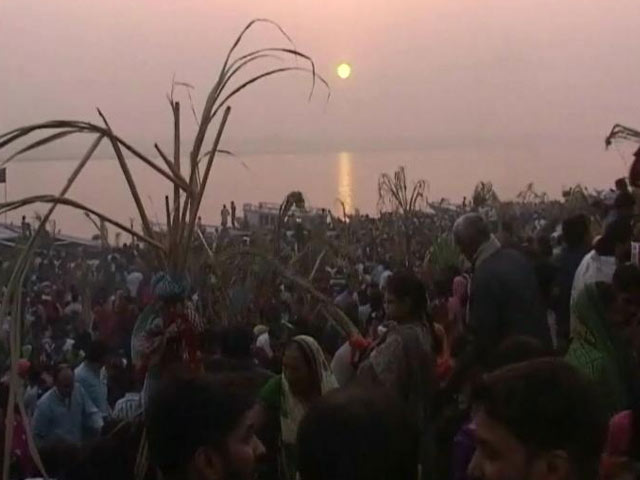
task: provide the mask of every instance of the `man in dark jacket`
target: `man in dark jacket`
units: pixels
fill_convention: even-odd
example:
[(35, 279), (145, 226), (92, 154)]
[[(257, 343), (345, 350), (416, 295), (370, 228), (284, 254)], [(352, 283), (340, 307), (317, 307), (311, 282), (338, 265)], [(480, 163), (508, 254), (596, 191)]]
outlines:
[(591, 247), (589, 220), (585, 215), (581, 214), (567, 218), (562, 224), (562, 231), (563, 247), (561, 251), (553, 261), (557, 268), (557, 274), (554, 287), (555, 292), (554, 307), (558, 329), (558, 339), (561, 345), (567, 345), (569, 338), (570, 312), (571, 294), (575, 273), (586, 254), (590, 251)]
[(550, 345), (550, 334), (545, 312), (540, 298), (538, 286), (533, 265), (520, 253), (512, 249), (502, 247), (498, 241), (490, 232), (488, 225), (479, 214), (469, 213), (457, 220), (453, 228), (454, 239), (462, 252), (473, 266), (473, 275), (471, 283), (470, 312), (469, 321), (473, 356), (476, 362), (485, 363), (488, 354), (506, 338), (514, 335), (527, 336), (537, 339), (545, 345)]

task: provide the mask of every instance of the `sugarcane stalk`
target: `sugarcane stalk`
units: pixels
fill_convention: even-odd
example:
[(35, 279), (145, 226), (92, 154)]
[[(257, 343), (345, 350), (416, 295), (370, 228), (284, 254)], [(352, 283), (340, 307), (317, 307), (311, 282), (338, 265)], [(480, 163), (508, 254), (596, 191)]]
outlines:
[[(154, 233), (149, 220), (144, 206), (141, 199), (136, 185), (123, 154), (119, 144), (110, 136), (110, 140), (120, 166), (123, 172), (126, 181), (140, 215), (144, 233), (148, 238), (154, 238)], [(98, 112), (110, 134), (112, 134), (111, 128), (106, 118), (98, 108)], [(166, 265), (166, 257), (162, 254), (158, 254), (158, 259), (161, 265)]]
[(178, 264), (182, 266), (186, 264), (186, 255), (191, 244), (192, 237), (197, 215), (206, 187), (207, 183), (219, 144), (229, 116), (231, 112), (231, 107), (226, 107), (219, 126), (216, 135), (207, 163), (198, 192), (192, 203), (189, 223), (186, 229), (184, 247), (184, 261)]
[[(8, 406), (5, 423), (5, 442), (3, 470), (3, 480), (9, 480), (9, 471), (11, 450), (13, 445), (13, 431), (15, 403), (22, 404), (22, 398), (18, 398), (19, 389), (17, 366), (20, 348), (20, 328), (21, 311), (20, 313), (22, 287), (36, 244), (58, 203), (54, 202), (51, 206), (39, 224), (34, 234), (21, 254), (7, 286), (5, 297), (0, 308), (0, 319), (4, 320), (7, 316), (8, 304), (13, 301), (9, 336), (10, 366), (10, 380)], [(103, 136), (99, 135), (93, 142), (84, 156), (74, 170), (61, 191), (60, 197), (64, 197), (102, 141)], [(37, 450), (34, 445), (29, 445), (32, 457), (39, 463), (38, 467), (42, 470), (42, 473), (46, 475), (39, 458)]]

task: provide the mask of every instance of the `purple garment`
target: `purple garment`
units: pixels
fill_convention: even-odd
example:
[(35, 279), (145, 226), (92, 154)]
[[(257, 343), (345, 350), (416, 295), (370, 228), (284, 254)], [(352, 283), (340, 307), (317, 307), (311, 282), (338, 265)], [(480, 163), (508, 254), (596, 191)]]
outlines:
[(454, 438), (453, 442), (452, 463), (452, 480), (470, 480), (467, 471), (475, 452), (476, 448), (473, 432), (473, 428), (470, 421), (463, 425)]

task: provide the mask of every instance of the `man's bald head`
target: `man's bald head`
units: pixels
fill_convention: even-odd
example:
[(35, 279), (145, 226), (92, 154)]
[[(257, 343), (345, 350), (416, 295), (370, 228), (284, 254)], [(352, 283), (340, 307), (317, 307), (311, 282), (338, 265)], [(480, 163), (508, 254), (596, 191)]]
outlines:
[(477, 213), (469, 213), (462, 216), (454, 223), (453, 230), (454, 239), (457, 245), (468, 260), (472, 262), (478, 249), (482, 244), (489, 240), (491, 233), (489, 227), (481, 215)]

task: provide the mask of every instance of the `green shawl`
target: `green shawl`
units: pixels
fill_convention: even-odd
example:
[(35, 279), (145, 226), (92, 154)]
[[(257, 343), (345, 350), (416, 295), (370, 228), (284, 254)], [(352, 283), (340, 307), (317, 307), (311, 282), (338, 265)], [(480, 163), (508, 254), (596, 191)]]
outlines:
[(625, 378), (626, 362), (624, 353), (626, 349), (612, 331), (607, 321), (605, 308), (601, 301), (595, 284), (588, 284), (578, 295), (572, 306), (572, 312), (577, 320), (577, 324), (574, 338), (566, 355), (565, 359), (594, 381), (600, 391), (606, 407), (611, 414), (621, 411), (629, 407), (629, 393)]
[[(280, 450), (279, 467), (282, 480), (295, 480), (297, 476), (297, 454), (295, 446), (299, 424), (305, 415), (308, 406), (302, 403), (291, 391), (285, 373), (269, 381), (259, 394), (259, 400), (270, 409), (277, 409), (280, 419)], [(300, 347), (315, 371), (321, 395), (322, 396), (337, 388), (338, 384), (319, 344), (312, 338), (308, 336), (296, 336), (292, 341)]]

